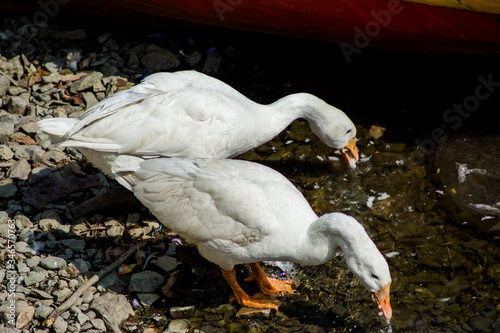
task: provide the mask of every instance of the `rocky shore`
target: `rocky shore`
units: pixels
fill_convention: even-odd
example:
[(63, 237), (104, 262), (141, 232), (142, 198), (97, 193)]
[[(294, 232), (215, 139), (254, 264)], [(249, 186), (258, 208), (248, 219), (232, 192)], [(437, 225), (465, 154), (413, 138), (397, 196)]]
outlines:
[[(227, 77), (240, 78), (230, 82), (256, 101), (269, 103), (294, 89), (289, 79), (273, 85), (259, 64), (248, 60), (243, 52), (229, 44), (214, 46), (209, 37), (195, 41), (182, 34), (153, 34), (141, 39), (124, 40), (119, 33), (57, 26), (36, 27), (24, 26), (22, 20), (2, 19), (0, 31), (0, 252), (0, 332), (291, 332), (385, 332), (389, 330), (366, 291), (355, 281), (340, 257), (321, 268), (298, 268), (292, 272), (269, 265), (265, 268), (274, 274), (292, 274), (299, 283), (299, 294), (287, 297), (279, 311), (245, 309), (229, 301), (231, 294), (217, 267), (203, 259), (193, 247), (169, 232), (128, 192), (89, 164), (76, 149), (61, 149), (52, 145), (48, 137), (38, 130), (36, 121), (49, 117), (79, 117), (85, 110), (112, 94), (137, 84), (147, 73), (192, 68), (215, 76), (224, 69)], [(362, 155), (356, 171), (347, 170), (339, 155), (329, 150), (312, 134), (304, 121), (297, 121), (270, 143), (240, 157), (279, 168), (300, 188), (318, 214), (339, 210), (360, 218), (390, 263), (393, 276), (394, 331), (443, 332), (500, 332), (500, 289), (500, 250), (497, 243), (462, 222), (466, 219), (450, 194), (441, 190), (432, 159), (414, 145), (387, 140), (382, 126), (358, 126), (358, 146)], [(133, 253), (110, 273), (91, 286), (48, 327), (42, 323), (95, 274), (116, 262), (127, 252)], [(243, 266), (238, 273), (242, 279), (249, 274)], [(140, 243), (160, 236), (157, 242)], [(252, 291), (253, 284), (247, 282), (244, 287)], [(484, 211), (474, 218), (481, 220)]]

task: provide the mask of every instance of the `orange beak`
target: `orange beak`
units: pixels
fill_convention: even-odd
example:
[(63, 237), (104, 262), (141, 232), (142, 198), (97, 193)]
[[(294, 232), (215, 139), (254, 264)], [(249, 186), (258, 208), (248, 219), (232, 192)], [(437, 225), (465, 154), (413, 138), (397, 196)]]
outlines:
[(381, 309), (384, 316), (386, 320), (390, 320), (392, 317), (392, 309), (390, 303), (390, 283), (389, 283), (381, 290), (373, 293), (380, 309)]
[(341, 153), (346, 161), (346, 162), (351, 168), (355, 168), (356, 164), (356, 160), (357, 162), (359, 160), (359, 156), (357, 151), (355, 139), (355, 135), (347, 144), (346, 146), (341, 149), (339, 149)]

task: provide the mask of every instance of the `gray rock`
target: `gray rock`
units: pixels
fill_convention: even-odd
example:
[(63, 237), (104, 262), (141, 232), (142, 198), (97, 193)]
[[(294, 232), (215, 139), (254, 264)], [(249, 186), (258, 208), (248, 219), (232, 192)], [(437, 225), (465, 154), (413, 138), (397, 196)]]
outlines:
[(41, 258), (37, 256), (34, 256), (26, 260), (26, 264), (30, 267), (32, 268), (36, 266), (41, 262)]
[(34, 122), (29, 122), (25, 124), (22, 125), (21, 128), (23, 131), (29, 134), (36, 134), (38, 130), (38, 126), (36, 121), (32, 121)]
[(90, 108), (99, 102), (95, 96), (92, 92), (86, 92), (85, 94), (84, 92), (83, 99), (84, 99), (86, 108), (88, 109)]
[(29, 218), (24, 215), (20, 214), (16, 214), (14, 218), (16, 226), (19, 230), (22, 230), (27, 228), (31, 228), (33, 227), (33, 223), (31, 222)]
[(30, 295), (37, 298), (46, 299), (53, 299), (53, 296), (46, 292), (41, 290), (36, 289), (32, 289), (30, 292)]
[(103, 76), (103, 74), (99, 72), (91, 72), (82, 78), (74, 82), (70, 87), (70, 92), (72, 93), (76, 93), (87, 89), (90, 88), (99, 81), (100, 81)]
[(32, 251), (32, 250), (28, 244), (26, 242), (18, 241), (17, 243), (16, 241), (15, 248), (16, 252), (21, 253), (31, 253)]
[[(19, 236), (18, 240), (31, 244), (34, 242), (35, 238), (35, 234), (33, 229), (24, 229), (19, 235)], [(0, 233), (1, 235), (1, 230)]]
[(42, 321), (48, 317), (52, 312), (54, 310), (52, 307), (43, 305), (41, 305), (36, 308), (34, 317), (37, 319), (42, 320)]
[(25, 262), (19, 262), (17, 265), (17, 269), (18, 273), (22, 274), (23, 273), (27, 273), (31, 270), (30, 269)]
[(53, 329), (55, 333), (63, 333), (67, 332), (68, 324), (60, 315), (55, 321), (53, 325), (52, 324), (52, 329)]
[(131, 278), (130, 283), (128, 289), (129, 292), (148, 293), (153, 292), (164, 284), (166, 280), (164, 276), (159, 273), (152, 271), (144, 271), (142, 272), (133, 274)]
[(151, 264), (162, 270), (164, 273), (168, 273), (172, 271), (180, 264), (177, 260), (176, 258), (168, 256), (162, 256), (156, 259), (152, 260), (151, 259)]
[(14, 184), (12, 179), (0, 179), (0, 198), (9, 198), (14, 196), (17, 192), (18, 191), (16, 185)]
[(28, 177), (31, 171), (31, 166), (27, 160), (25, 159), (21, 159), (17, 161), (13, 163), (13, 164), (9, 169), (6, 175), (8, 178), (15, 179), (25, 180), (29, 178)]
[(64, 239), (60, 241), (63, 245), (69, 248), (75, 252), (82, 253), (85, 251), (85, 247), (86, 243), (84, 239)]
[(104, 332), (106, 331), (106, 326), (103, 320), (98, 318), (94, 319), (92, 319), (91, 322), (92, 325), (96, 330)]
[(117, 237), (122, 235), (125, 228), (124, 226), (120, 225), (113, 225), (115, 226), (111, 226), (106, 232), (109, 237)]
[(44, 281), (46, 278), (45, 274), (44, 274), (40, 272), (33, 271), (29, 272), (24, 280), (23, 280), (26, 287), (28, 287), (40, 282)]
[(148, 53), (141, 58), (141, 62), (148, 70), (153, 72), (166, 71), (176, 68), (180, 66), (180, 62), (178, 58), (170, 51), (165, 49), (166, 50), (161, 50)]
[(189, 331), (191, 324), (190, 320), (184, 319), (174, 319), (169, 323), (168, 327), (167, 332), (172, 333), (185, 333)]
[(23, 158), (28, 159), (32, 159), (34, 155), (43, 149), (40, 146), (36, 145), (19, 145), (11, 148), (14, 152), (14, 156), (18, 159), (22, 159)]
[(80, 274), (84, 274), (92, 269), (92, 266), (89, 261), (87, 261), (83, 259), (76, 259), (71, 263), (79, 270)]
[(10, 79), (6, 76), (4, 75), (0, 75), (0, 97), (4, 96), (7, 91), (9, 88), (11, 83)]
[(96, 299), (91, 303), (90, 308), (98, 314), (104, 321), (109, 329), (116, 332), (120, 332), (119, 326), (130, 316), (134, 314), (133, 308), (132, 307), (125, 296), (123, 295), (104, 294)]
[(24, 115), (26, 109), (29, 103), (29, 97), (30, 97), (29, 93), (23, 93), (17, 96), (12, 96), (7, 104), (7, 112), (15, 114)]
[(59, 162), (63, 160), (67, 160), (68, 158), (65, 153), (62, 152), (57, 150), (50, 150), (43, 154), (43, 158), (50, 161)]
[(41, 261), (40, 266), (47, 269), (54, 270), (60, 269), (66, 265), (66, 261), (62, 258), (51, 256), (47, 257)]
[(80, 324), (81, 325), (82, 325), (91, 319), (85, 314), (86, 313), (80, 312), (77, 315), (77, 319)]
[(159, 299), (161, 297), (157, 294), (153, 293), (138, 293), (137, 295), (138, 299), (142, 305), (146, 307), (150, 307), (153, 303)]
[(72, 295), (73, 292), (68, 288), (62, 288), (64, 289), (54, 291), (52, 294), (55, 298), (55, 301), (61, 303), (63, 302)]
[[(3, 160), (9, 160), (13, 158), (14, 157), (14, 153), (13, 152), (8, 146), (4, 145), (0, 145), (0, 159)], [(0, 127), (4, 125), (2, 124), (1, 124)], [(0, 131), (1, 133), (1, 129)]]
[(13, 123), (5, 122), (1, 122), (0, 125), (0, 134), (8, 135), (8, 136), (14, 133), (14, 125)]
[(94, 293), (92, 291), (88, 291), (82, 295), (82, 302), (85, 303), (90, 303), (93, 299)]

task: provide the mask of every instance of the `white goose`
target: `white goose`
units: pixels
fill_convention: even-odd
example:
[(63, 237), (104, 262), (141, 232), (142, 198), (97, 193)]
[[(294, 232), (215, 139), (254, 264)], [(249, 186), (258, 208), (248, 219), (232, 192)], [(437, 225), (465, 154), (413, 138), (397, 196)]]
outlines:
[(223, 275), (231, 287), (238, 302), (245, 306), (277, 309), (277, 304), (271, 299), (252, 298), (245, 293), (237, 282), (234, 268), (235, 264), (251, 264), (252, 276), (264, 294), (281, 295), (292, 292), (293, 281), (279, 281), (267, 277), (257, 262), (262, 261), (289, 261), (305, 265), (319, 265), (325, 263), (341, 249), (345, 257), (347, 265), (369, 291), (373, 293), (386, 319), (390, 319), (392, 315), (389, 293), (391, 280), (388, 264), (360, 223), (353, 218), (341, 213), (330, 213), (318, 218), (300, 192), (280, 173), (260, 164), (239, 160), (158, 158), (144, 161), (134, 168), (136, 172), (121, 173), (115, 178), (124, 186), (133, 192), (138, 199), (165, 225), (198, 247), (200, 254), (221, 267)]
[[(123, 156), (144, 158), (163, 157), (203, 158), (231, 158), (258, 146), (272, 139), (294, 120), (300, 118), (307, 119), (313, 132), (329, 147), (340, 149), (350, 166), (355, 168), (355, 162), (358, 158), (355, 142), (356, 129), (353, 123), (343, 112), (312, 95), (304, 93), (289, 95), (269, 105), (255, 103), (228, 85), (216, 79), (195, 71), (181, 71), (173, 73), (159, 73), (148, 76), (139, 84), (128, 90), (114, 94), (88, 110), (81, 119), (59, 118), (42, 120), (38, 124), (40, 129), (50, 135), (54, 143), (59, 142), (60, 146), (77, 148), (96, 166), (109, 175), (116, 171), (127, 170), (129, 162)], [(120, 163), (115, 159), (121, 155)]]

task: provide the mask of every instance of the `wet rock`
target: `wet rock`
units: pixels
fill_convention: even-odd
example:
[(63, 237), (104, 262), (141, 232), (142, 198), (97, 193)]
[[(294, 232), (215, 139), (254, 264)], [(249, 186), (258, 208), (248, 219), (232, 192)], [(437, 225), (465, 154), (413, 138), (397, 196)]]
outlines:
[(13, 164), (9, 169), (6, 175), (8, 178), (15, 179), (25, 180), (29, 178), (28, 177), (31, 171), (31, 167), (29, 163), (26, 159), (21, 159), (17, 161), (13, 163)]
[[(483, 231), (493, 233), (500, 233), (500, 136), (478, 137), (470, 137), (460, 136), (447, 139), (438, 146), (435, 159), (435, 166), (438, 171), (437, 175), (456, 204), (464, 211), (463, 215), (454, 216), (461, 223), (465, 221), (478, 225)], [(483, 156), (488, 158), (477, 158)]]
[(65, 266), (66, 265), (66, 261), (64, 259), (57, 257), (52, 256), (48, 256), (40, 262), (40, 266), (47, 269), (52, 270), (56, 270), (61, 268)]
[(271, 317), (272, 309), (258, 309), (245, 307), (241, 307), (239, 311), (236, 314), (236, 318), (242, 318), (246, 319), (253, 318), (257, 318), (262, 317), (267, 318)]
[(161, 297), (157, 294), (151, 293), (139, 293), (138, 292), (137, 297), (142, 305), (146, 307), (148, 307), (152, 306), (154, 302), (155, 302)]
[(168, 328), (168, 332), (175, 333), (185, 333), (189, 331), (191, 324), (190, 320), (184, 319), (174, 319), (169, 323)]
[(196, 308), (193, 304), (192, 306), (172, 307), (171, 307), (169, 311), (172, 318), (176, 319), (179, 318), (187, 318), (195, 316)]
[(382, 152), (375, 154), (371, 157), (371, 161), (377, 165), (380, 166), (384, 167), (391, 166), (399, 166), (403, 164), (404, 162), (404, 155), (400, 153), (388, 152)]
[(132, 307), (125, 296), (121, 295), (105, 294), (96, 299), (91, 303), (90, 308), (98, 314), (104, 321), (109, 329), (116, 332), (120, 332), (119, 326), (130, 316), (134, 314)]
[(162, 275), (153, 271), (142, 271), (144, 272), (137, 273), (132, 275), (128, 289), (129, 292), (148, 293), (153, 292), (163, 285), (167, 279)]

